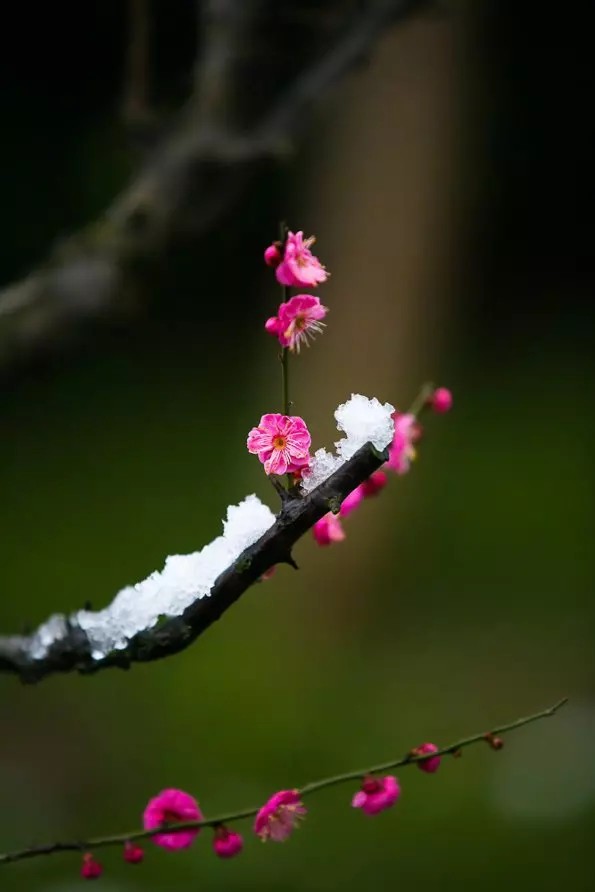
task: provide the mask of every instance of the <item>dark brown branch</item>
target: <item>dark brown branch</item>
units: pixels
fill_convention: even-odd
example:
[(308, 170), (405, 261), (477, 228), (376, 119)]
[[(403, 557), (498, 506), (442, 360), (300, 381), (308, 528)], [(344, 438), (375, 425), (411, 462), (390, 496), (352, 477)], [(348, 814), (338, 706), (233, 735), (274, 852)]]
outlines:
[(393, 22), (427, 5), (429, 0), (378, 0), (366, 4), (350, 25), (309, 68), (302, 72), (251, 131), (241, 136), (206, 128), (193, 96), (172, 134), (100, 220), (54, 248), (46, 264), (0, 292), (0, 365), (21, 361), (71, 336), (83, 325), (131, 313), (144, 294), (151, 269), (172, 247), (191, 219), (194, 235), (204, 232), (236, 199), (261, 160), (284, 156), (291, 148), (291, 141), (303, 130), (313, 110), (329, 92), (366, 54), (385, 29)]
[(0, 636), (0, 671), (16, 673), (24, 682), (36, 682), (54, 673), (76, 671), (87, 674), (111, 667), (127, 669), (134, 663), (152, 661), (169, 656), (185, 649), (228, 610), (267, 570), (280, 563), (287, 563), (293, 566), (292, 549), (297, 540), (333, 507), (339, 505), (352, 490), (366, 479), (386, 461), (388, 454), (379, 452), (368, 443), (322, 484), (305, 497), (285, 500), (275, 523), (256, 543), (245, 550), (232, 565), (218, 577), (209, 596), (197, 600), (179, 617), (171, 618), (152, 629), (140, 632), (130, 639), (126, 649), (114, 651), (101, 659), (93, 659), (86, 633), (71, 620), (66, 635), (53, 643), (43, 659), (33, 659), (30, 654), (31, 636)]

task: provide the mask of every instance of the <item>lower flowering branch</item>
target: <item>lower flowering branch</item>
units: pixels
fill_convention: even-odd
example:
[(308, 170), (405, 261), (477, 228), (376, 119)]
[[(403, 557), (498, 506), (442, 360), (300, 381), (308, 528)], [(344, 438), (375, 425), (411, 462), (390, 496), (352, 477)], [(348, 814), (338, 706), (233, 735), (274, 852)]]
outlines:
[[(172, 849), (187, 848), (201, 829), (210, 827), (215, 830), (214, 850), (221, 857), (230, 857), (242, 850), (241, 836), (228, 831), (226, 825), (249, 818), (256, 818), (254, 830), (262, 839), (283, 840), (288, 836), (298, 820), (307, 813), (300, 800), (329, 787), (359, 781), (362, 789), (352, 798), (352, 805), (371, 815), (394, 804), (401, 792), (395, 777), (377, 777), (387, 771), (414, 764), (425, 771), (434, 774), (444, 756), (458, 756), (464, 748), (483, 741), (496, 751), (504, 746), (500, 735), (552, 716), (568, 701), (564, 698), (554, 705), (542, 711), (456, 741), (441, 748), (431, 744), (422, 744), (398, 758), (362, 769), (354, 770), (308, 783), (302, 787), (277, 793), (263, 806), (237, 810), (205, 819), (192, 797), (181, 791), (167, 790), (150, 802), (145, 812), (145, 829), (76, 841), (51, 843), (0, 854), (0, 865), (61, 852), (85, 852), (82, 873), (90, 878), (100, 875), (101, 867), (92, 857), (91, 850), (116, 846), (123, 847), (125, 860), (134, 863), (142, 860), (142, 849), (132, 843), (153, 838), (158, 845)], [(199, 816), (192, 820), (172, 820), (172, 815), (185, 813), (182, 807), (171, 805), (181, 799), (184, 806), (187, 800), (194, 804), (193, 813)], [(163, 815), (158, 824), (148, 820), (149, 812)]]

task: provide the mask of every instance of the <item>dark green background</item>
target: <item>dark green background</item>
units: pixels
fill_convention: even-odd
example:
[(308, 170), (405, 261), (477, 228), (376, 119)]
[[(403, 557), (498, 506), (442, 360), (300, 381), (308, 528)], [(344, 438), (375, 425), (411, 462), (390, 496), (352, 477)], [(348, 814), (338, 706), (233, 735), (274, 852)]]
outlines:
[[(150, 850), (145, 867), (124, 866), (117, 851), (104, 852), (104, 890), (235, 889), (262, 890), (516, 888), (534, 892), (592, 889), (592, 843), (595, 820), (592, 551), (592, 364), (586, 333), (593, 321), (592, 216), (585, 200), (592, 184), (586, 27), (565, 7), (555, 19), (505, 3), (491, 3), (469, 18), (466, 48), (473, 56), (467, 123), (480, 161), (468, 183), (469, 226), (457, 245), (457, 297), (449, 337), (430, 372), (454, 388), (456, 408), (447, 419), (431, 419), (414, 471), (350, 519), (346, 543), (320, 552), (308, 537), (295, 549), (300, 573), (281, 567), (273, 580), (250, 591), (219, 625), (182, 655), (129, 672), (55, 678), (31, 688), (0, 677), (0, 848), (137, 827), (146, 800), (166, 785), (195, 792), (206, 814), (260, 802), (277, 789), (393, 756), (426, 739), (442, 743), (570, 697), (572, 702), (556, 719), (511, 734), (500, 754), (478, 745), (430, 777), (412, 768), (402, 771), (403, 798), (393, 811), (369, 820), (349, 808), (351, 787), (320, 793), (302, 830), (283, 847), (248, 841), (243, 856), (225, 864), (213, 857), (207, 830), (188, 854)], [(265, 171), (213, 234), (180, 250), (138, 317), (38, 363), (3, 375), (0, 394), (0, 622), (6, 633), (88, 600), (99, 607), (119, 588), (161, 566), (166, 553), (192, 551), (219, 533), (225, 506), (254, 490), (274, 508), (274, 496), (243, 442), (247, 430), (278, 394), (273, 348), (260, 331), (275, 293), (259, 258), (280, 214), (294, 209), (303, 169), (298, 160), (281, 174)], [(19, 52), (0, 61), (1, 273), (7, 283), (41, 258), (51, 240), (98, 214), (123, 182), (133, 162), (114, 115), (125, 26), (119, 3), (61, 4), (36, 10), (36, 27), (16, 5), (6, 31)], [(182, 95), (193, 50), (186, 36), (191, 3), (155, 4), (162, 25), (157, 82), (166, 103)], [(77, 858), (63, 856), (0, 868), (2, 892), (79, 889)], [(404, 371), (399, 393), (378, 395), (404, 405), (415, 384)], [(326, 239), (312, 212), (304, 228), (317, 230), (321, 257)], [(300, 394), (304, 415), (317, 396)]]

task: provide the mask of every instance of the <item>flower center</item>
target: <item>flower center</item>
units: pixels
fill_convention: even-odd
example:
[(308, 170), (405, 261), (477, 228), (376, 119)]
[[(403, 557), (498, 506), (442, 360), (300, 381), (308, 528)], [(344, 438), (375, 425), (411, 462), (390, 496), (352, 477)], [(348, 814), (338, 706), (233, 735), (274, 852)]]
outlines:
[(299, 331), (305, 328), (307, 324), (307, 320), (305, 314), (299, 314), (295, 317), (294, 324), (295, 328)]
[(278, 435), (273, 438), (273, 447), (277, 450), (285, 450), (287, 442), (287, 438), (281, 435)]

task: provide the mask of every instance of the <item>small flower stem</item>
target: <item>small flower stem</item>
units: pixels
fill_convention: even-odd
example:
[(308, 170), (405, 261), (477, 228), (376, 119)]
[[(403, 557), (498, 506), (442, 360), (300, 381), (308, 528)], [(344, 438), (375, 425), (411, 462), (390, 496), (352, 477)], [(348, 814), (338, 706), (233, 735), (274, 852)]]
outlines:
[(426, 382), (421, 388), (407, 412), (407, 413), (416, 417), (420, 414), (421, 410), (426, 406), (428, 400), (432, 395), (435, 388), (433, 382)]
[[(280, 354), (282, 378), (282, 413), (286, 416), (290, 416), (291, 404), (289, 393), (289, 348), (283, 347)], [(280, 240), (282, 244), (282, 249), (284, 252), (288, 229), (286, 223), (282, 221), (279, 226)], [(290, 299), (290, 289), (286, 286), (282, 286), (282, 302), (285, 303)], [(291, 475), (287, 474), (287, 489), (291, 490), (293, 483)]]
[[(284, 415), (289, 416), (291, 405), (289, 395), (289, 348), (283, 347), (280, 355), (282, 371), (282, 411)], [(285, 221), (281, 221), (279, 225), (279, 237), (282, 247), (282, 252), (285, 252), (285, 244), (287, 239), (288, 229), (287, 225)], [(282, 298), (282, 302), (285, 303), (290, 299), (290, 287), (281, 285)]]
[[(0, 864), (3, 864), (66, 851), (89, 851), (108, 846), (122, 846), (128, 841), (147, 839), (163, 831), (162, 827), (150, 831), (141, 830), (115, 835), (92, 838), (84, 841), (58, 842), (33, 847), (0, 855)], [(413, 764), (428, 757), (415, 755), (410, 751), (406, 755), (387, 762), (310, 782), (297, 791), (302, 796), (309, 795), (325, 788), (353, 781), (359, 781), (362, 777)], [(168, 832), (186, 829), (197, 829), (227, 824), (256, 816), (260, 806), (235, 811), (199, 821), (192, 821), (176, 824), (168, 824)], [(492, 729), (489, 734), (494, 735), (512, 731), (530, 723), (552, 716), (568, 701), (566, 697), (550, 708)], [(487, 740), (485, 731), (457, 741), (438, 750), (433, 756), (443, 756), (457, 753), (464, 748), (478, 742)]]
[(282, 411), (284, 415), (290, 415), (290, 411), (291, 405), (289, 397), (289, 348), (282, 348), (281, 355), (282, 381)]

